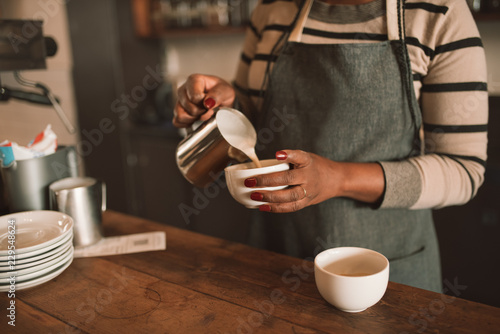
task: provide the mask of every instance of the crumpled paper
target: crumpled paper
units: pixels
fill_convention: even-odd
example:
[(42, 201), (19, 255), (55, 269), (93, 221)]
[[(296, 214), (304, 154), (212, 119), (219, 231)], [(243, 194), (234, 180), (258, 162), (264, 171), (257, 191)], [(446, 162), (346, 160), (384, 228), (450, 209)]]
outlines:
[(21, 146), (14, 142), (7, 140), (0, 143), (0, 166), (5, 168), (13, 165), (16, 160), (22, 160), (41, 157), (55, 153), (57, 149), (57, 136), (53, 131), (50, 124), (41, 132), (26, 146)]

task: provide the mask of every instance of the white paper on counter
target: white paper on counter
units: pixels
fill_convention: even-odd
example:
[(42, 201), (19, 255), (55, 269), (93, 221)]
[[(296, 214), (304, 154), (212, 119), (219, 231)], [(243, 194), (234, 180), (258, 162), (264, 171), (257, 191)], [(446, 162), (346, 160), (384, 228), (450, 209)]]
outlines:
[(75, 248), (74, 253), (74, 258), (91, 257), (114, 255), (124, 254), (145, 252), (149, 251), (164, 250), (166, 249), (166, 232), (151, 232), (135, 234), (123, 236), (109, 237), (101, 239), (98, 243), (85, 247), (79, 248)]

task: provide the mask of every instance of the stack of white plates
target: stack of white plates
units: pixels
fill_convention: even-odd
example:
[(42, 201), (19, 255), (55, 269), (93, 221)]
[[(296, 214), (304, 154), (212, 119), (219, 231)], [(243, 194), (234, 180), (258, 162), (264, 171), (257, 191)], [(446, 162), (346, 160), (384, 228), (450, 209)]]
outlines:
[(62, 213), (53, 211), (28, 211), (24, 212), (11, 214), (0, 217), (0, 292), (30, 288), (46, 282), (61, 274), (73, 261), (73, 221), (71, 217)]

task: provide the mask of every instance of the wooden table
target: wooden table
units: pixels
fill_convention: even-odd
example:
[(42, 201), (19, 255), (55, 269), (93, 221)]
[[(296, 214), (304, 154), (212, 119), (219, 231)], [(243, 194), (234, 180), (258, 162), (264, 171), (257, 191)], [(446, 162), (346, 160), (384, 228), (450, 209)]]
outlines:
[[(103, 218), (107, 236), (153, 231), (167, 231), (167, 250), (107, 257), (75, 259), (69, 268), (53, 280), (37, 287), (15, 292), (16, 316), (15, 329), (7, 324), (6, 310), (9, 300), (6, 293), (0, 294), (0, 332), (27, 333), (309, 333), (500, 333), (500, 309), (391, 282), (385, 295), (379, 303), (363, 312), (354, 314), (339, 311), (325, 302), (315, 287), (312, 262), (273, 253), (171, 227), (122, 214), (108, 211)], [(463, 285), (453, 279), (445, 283), (451, 294), (459, 295)]]

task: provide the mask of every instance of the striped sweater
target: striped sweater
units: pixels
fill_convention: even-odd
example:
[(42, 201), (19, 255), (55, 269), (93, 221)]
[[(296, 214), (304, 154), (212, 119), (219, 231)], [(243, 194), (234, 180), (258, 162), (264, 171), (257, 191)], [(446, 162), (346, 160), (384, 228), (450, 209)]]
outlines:
[[(466, 203), (473, 197), (484, 180), (487, 140), (488, 98), (486, 81), (487, 75), (484, 51), (475, 22), (464, 0), (429, 0), (425, 1), (405, 1), (406, 37), (414, 79), (415, 92), (421, 108), (423, 123), (421, 135), (426, 147), (421, 155), (401, 161), (381, 161), (386, 181), (386, 188), (381, 208), (408, 208), (412, 209), (435, 208)], [(234, 83), (242, 109), (249, 113), (258, 113), (262, 103), (259, 92), (265, 89), (264, 75), (269, 62), (271, 70), (277, 55), (270, 52), (283, 33), (291, 24), (298, 10), (298, 0), (260, 0), (252, 15), (251, 23), (247, 31), (242, 53)], [(386, 0), (377, 0), (361, 5), (331, 5), (315, 0), (303, 31), (301, 43), (376, 43), (387, 39)]]

